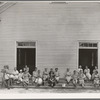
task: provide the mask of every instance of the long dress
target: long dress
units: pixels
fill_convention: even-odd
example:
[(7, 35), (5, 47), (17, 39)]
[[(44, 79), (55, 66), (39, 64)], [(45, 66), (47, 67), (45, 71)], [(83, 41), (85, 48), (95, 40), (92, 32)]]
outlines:
[(5, 80), (11, 79), (10, 78), (10, 73), (8, 69), (5, 69), (5, 73), (4, 76)]
[(37, 71), (33, 71), (32, 80), (34, 82), (35, 82), (38, 76), (38, 72)]
[(73, 84), (77, 84), (78, 80), (78, 74), (77, 73), (72, 75)]
[(59, 81), (60, 75), (59, 71), (55, 71), (55, 78), (57, 82)]
[(43, 81), (46, 81), (48, 78), (48, 73), (49, 72), (45, 71), (43, 73), (42, 79), (43, 77)]
[(78, 73), (81, 73), (79, 72), (84, 70), (82, 68), (78, 68)]
[(29, 84), (29, 79), (31, 75), (30, 76), (29, 72), (25, 73), (24, 71), (23, 76), (23, 82), (24, 82), (28, 84)]
[(85, 69), (84, 72), (86, 76), (90, 81), (91, 78), (90, 69)]
[(95, 73), (98, 72), (98, 69), (94, 69), (91, 77), (92, 77), (92, 81), (93, 79), (94, 81)]
[(71, 73), (72, 72), (67, 71), (65, 75), (65, 78), (67, 82), (70, 82), (71, 78), (72, 80)]
[(49, 77), (48, 82), (51, 87), (53, 87), (57, 84), (56, 83), (54, 71), (50, 71), (49, 73)]
[(5, 69), (4, 76), (4, 85), (9, 89), (11, 85), (10, 82), (10, 73), (9, 69)]
[(19, 73), (18, 78), (18, 79), (21, 83), (23, 80), (23, 73)]
[(10, 76), (10, 78), (14, 79), (14, 80), (18, 79), (18, 74), (19, 74), (18, 70), (14, 70)]
[(78, 75), (79, 80), (79, 84), (84, 85), (85, 74), (81, 73)]
[(38, 73), (37, 77), (35, 81), (35, 82), (37, 85), (41, 85), (42, 83), (43, 82), (41, 73)]
[(94, 77), (94, 85), (99, 85), (100, 81), (99, 79), (99, 75), (97, 74), (95, 74)]

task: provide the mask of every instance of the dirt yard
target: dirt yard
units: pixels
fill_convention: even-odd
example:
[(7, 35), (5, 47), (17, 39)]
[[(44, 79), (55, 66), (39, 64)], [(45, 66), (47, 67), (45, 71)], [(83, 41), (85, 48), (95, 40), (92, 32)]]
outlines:
[(26, 90), (27, 89), (21, 88), (14, 88), (12, 89), (0, 89), (0, 94), (3, 93), (5, 94), (9, 92), (10, 93), (100, 93), (100, 90), (98, 89), (38, 89), (30, 88)]

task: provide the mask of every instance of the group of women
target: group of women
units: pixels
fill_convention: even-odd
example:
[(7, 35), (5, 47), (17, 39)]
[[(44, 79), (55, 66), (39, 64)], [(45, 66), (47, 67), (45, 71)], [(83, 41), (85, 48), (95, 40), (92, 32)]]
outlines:
[(8, 88), (9, 90), (11, 86), (16, 82), (18, 84), (22, 84), (27, 90), (29, 83), (33, 83), (31, 84), (36, 86), (45, 85), (47, 84), (52, 87), (54, 87), (59, 81), (60, 74), (59, 73), (58, 68), (55, 68), (55, 71), (53, 71), (52, 67), (48, 73), (48, 71), (46, 67), (44, 70), (42, 75), (41, 71), (36, 68), (35, 69), (32, 74), (32, 76), (29, 72), (29, 67), (26, 65), (22, 71), (22, 69), (18, 72), (19, 71), (15, 68), (17, 67), (15, 67), (13, 72), (10, 72), (9, 70), (9, 66), (7, 65), (0, 71), (3, 73), (2, 78), (2, 86), (4, 86)]
[[(0, 71), (3, 73), (2, 76), (3, 74), (2, 79), (2, 86), (4, 86), (8, 88), (9, 90), (12, 84), (13, 86), (14, 82), (15, 82), (19, 84), (22, 84), (27, 90), (29, 83), (33, 83), (31, 84), (37, 86), (44, 85), (48, 85), (52, 87), (53, 87), (57, 84), (59, 83), (60, 75), (58, 68), (55, 68), (55, 71), (52, 67), (49, 71), (47, 70), (49, 69), (45, 68), (42, 74), (41, 71), (36, 68), (35, 69), (32, 74), (32, 76), (29, 72), (29, 67), (26, 65), (22, 71), (22, 68), (19, 72), (15, 67), (14, 70), (15, 71), (11, 72), (9, 70), (9, 66), (7, 65)], [(84, 72), (81, 65), (80, 65), (78, 69), (79, 70), (74, 70), (72, 74), (69, 68), (66, 69), (65, 75), (64, 73), (64, 78), (66, 81), (66, 83), (64, 83), (63, 82), (62, 87), (64, 87), (70, 83), (71, 81), (76, 89), (78, 83), (80, 85), (83, 87), (84, 87), (85, 83), (85, 81), (90, 81), (92, 80), (95, 87), (98, 87), (100, 83), (100, 80), (98, 72), (98, 69), (95, 65), (95, 70), (94, 68), (92, 76), (90, 73), (90, 69), (86, 66), (86, 69), (85, 67)]]
[[(68, 67), (65, 74), (65, 78), (68, 85), (69, 84), (71, 80), (73, 84), (76, 88), (77, 84), (78, 84), (82, 86), (83, 88), (85, 85), (85, 81), (88, 81), (86, 82), (91, 81), (92, 81), (95, 87), (98, 87), (100, 84), (100, 78), (98, 73), (98, 69), (96, 65), (94, 71), (93, 69), (93, 73), (91, 76), (90, 71), (90, 70), (87, 65), (86, 67), (83, 71), (81, 64), (78, 69), (79, 70), (74, 70), (72, 75), (69, 68)], [(65, 86), (64, 83), (63, 86)]]

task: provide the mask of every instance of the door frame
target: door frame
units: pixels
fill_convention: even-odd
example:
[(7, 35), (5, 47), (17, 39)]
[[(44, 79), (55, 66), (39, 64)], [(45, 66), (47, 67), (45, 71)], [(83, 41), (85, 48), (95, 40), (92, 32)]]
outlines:
[[(96, 40), (78, 40), (77, 45), (77, 70), (79, 66), (79, 50), (82, 49), (97, 49), (97, 66), (99, 71), (100, 67), (99, 69), (99, 62), (100, 64), (99, 59), (99, 53), (100, 55), (99, 50), (100, 46), (100, 42), (99, 42)], [(80, 47), (79, 44), (80, 42), (85, 43), (97, 43), (97, 47)], [(100, 71), (99, 72), (100, 74)]]
[[(17, 68), (17, 48), (35, 48), (35, 67), (37, 67), (37, 40), (35, 41), (27, 41), (23, 40), (25, 41), (15, 41), (15, 65)], [(35, 44), (35, 46), (18, 46), (18, 42), (34, 42)]]

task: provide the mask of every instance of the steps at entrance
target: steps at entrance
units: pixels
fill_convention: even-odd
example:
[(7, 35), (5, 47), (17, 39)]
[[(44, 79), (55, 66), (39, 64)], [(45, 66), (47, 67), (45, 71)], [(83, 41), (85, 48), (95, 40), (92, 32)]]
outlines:
[[(56, 89), (74, 89), (74, 87), (72, 83), (71, 81), (68, 85), (65, 85), (67, 86), (63, 88), (62, 85), (63, 84), (67, 84), (66, 83), (65, 79), (62, 79), (62, 77), (59, 81), (58, 85), (57, 83), (56, 86), (53, 88)], [(31, 81), (28, 86), (28, 88), (41, 89), (53, 89), (49, 86), (48, 85), (48, 84), (44, 86), (38, 86), (32, 85)], [(85, 82), (85, 86), (84, 89), (95, 89), (95, 88), (92, 81), (88, 81), (90, 82)], [(14, 85), (10, 87), (12, 88), (25, 88), (21, 85), (23, 84), (14, 84)], [(82, 88), (78, 83), (77, 88), (78, 89), (82, 89)], [(1, 81), (0, 83), (1, 85)], [(99, 88), (98, 87), (98, 89), (99, 89)]]
[[(64, 87), (64, 88), (60, 86), (56, 86), (52, 88), (53, 87), (45, 86), (37, 86), (39, 87), (35, 86), (28, 86), (28, 88), (39, 89), (75, 89), (73, 86), (68, 86)], [(100, 89), (100, 88), (96, 88), (93, 86), (86, 86), (83, 88), (81, 86), (77, 86), (77, 88), (76, 89)], [(22, 86), (15, 85), (10, 88), (25, 88)]]

